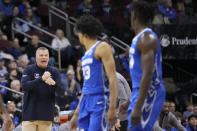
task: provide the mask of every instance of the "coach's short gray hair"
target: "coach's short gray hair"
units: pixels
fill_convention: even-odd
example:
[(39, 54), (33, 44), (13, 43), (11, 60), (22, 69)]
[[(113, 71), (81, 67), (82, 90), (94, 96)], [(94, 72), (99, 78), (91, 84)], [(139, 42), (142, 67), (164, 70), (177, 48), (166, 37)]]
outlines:
[(45, 47), (39, 47), (36, 51), (36, 55), (38, 51), (41, 50), (47, 50), (49, 53), (49, 50)]

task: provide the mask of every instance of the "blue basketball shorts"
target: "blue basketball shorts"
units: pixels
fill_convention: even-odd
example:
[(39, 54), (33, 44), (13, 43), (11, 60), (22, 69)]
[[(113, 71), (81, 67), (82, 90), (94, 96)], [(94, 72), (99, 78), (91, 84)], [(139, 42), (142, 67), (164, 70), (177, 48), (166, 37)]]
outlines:
[(154, 124), (158, 118), (162, 109), (164, 101), (165, 101), (165, 88), (164, 86), (158, 87), (151, 86), (149, 89), (147, 96), (147, 97), (145, 100), (144, 104), (142, 108), (142, 112), (141, 121), (138, 125), (134, 126), (132, 126), (132, 124), (130, 120), (131, 118), (132, 111), (134, 108), (137, 101), (137, 99), (139, 95), (139, 88), (134, 88), (132, 92), (132, 95), (130, 99), (130, 104), (128, 110), (128, 130), (135, 131), (152, 131)]
[(83, 96), (80, 103), (79, 112), (78, 123), (79, 131), (107, 131), (108, 125), (106, 121), (107, 114), (109, 106), (109, 94), (96, 94), (94, 95), (83, 95)]

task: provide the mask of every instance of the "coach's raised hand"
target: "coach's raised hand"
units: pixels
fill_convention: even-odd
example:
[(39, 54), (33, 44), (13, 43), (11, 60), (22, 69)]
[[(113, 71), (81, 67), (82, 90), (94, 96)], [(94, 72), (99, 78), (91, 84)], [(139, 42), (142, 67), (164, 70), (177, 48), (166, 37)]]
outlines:
[(49, 85), (55, 85), (57, 83), (50, 77), (44, 82), (47, 83)]
[(49, 85), (55, 85), (56, 83), (51, 77), (51, 73), (47, 71), (45, 72), (44, 73), (42, 77), (43, 81)]
[(42, 77), (42, 80), (45, 81), (49, 78), (51, 77), (51, 73), (47, 71), (45, 71)]

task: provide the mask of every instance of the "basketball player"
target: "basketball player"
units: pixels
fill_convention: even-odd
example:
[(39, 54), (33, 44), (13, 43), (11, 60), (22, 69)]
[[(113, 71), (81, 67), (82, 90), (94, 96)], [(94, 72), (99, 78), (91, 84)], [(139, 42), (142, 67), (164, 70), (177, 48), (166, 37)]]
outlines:
[[(132, 95), (130, 99), (130, 104), (128, 110), (128, 119), (129, 121), (128, 126), (128, 130), (135, 131), (152, 131), (153, 126), (159, 115), (162, 109), (165, 98), (165, 89), (163, 85), (162, 76), (162, 71), (161, 52), (160, 43), (158, 38), (156, 34), (148, 27), (151, 23), (154, 15), (153, 10), (147, 2), (139, 1), (133, 3), (133, 8), (131, 14), (131, 23), (135, 33), (135, 37), (133, 38), (132, 43), (130, 49), (130, 73), (132, 80)], [(127, 104), (123, 105), (124, 106)]]
[(102, 31), (103, 27), (101, 23), (95, 18), (91, 16), (82, 16), (76, 24), (76, 28), (80, 42), (84, 45), (87, 50), (85, 54), (82, 58), (82, 65), (84, 80), (82, 91), (82, 98), (78, 107), (75, 112), (73, 117), (71, 121), (70, 128), (73, 129), (77, 127), (77, 119), (78, 121), (78, 127), (80, 131), (107, 131), (109, 126), (110, 130), (115, 124), (117, 118), (116, 113), (117, 85), (116, 74), (115, 66), (111, 48), (106, 42), (98, 41), (97, 37)]

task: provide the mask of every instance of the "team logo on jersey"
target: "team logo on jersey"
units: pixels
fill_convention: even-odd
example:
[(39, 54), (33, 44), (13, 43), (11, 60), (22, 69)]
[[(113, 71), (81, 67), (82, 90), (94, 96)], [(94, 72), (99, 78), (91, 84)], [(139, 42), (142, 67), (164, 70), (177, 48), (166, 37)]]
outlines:
[(34, 78), (36, 79), (40, 77), (41, 76), (37, 73), (34, 73)]
[(164, 47), (166, 47), (170, 45), (170, 39), (168, 35), (164, 34), (162, 36), (161, 34), (160, 41), (161, 45)]

